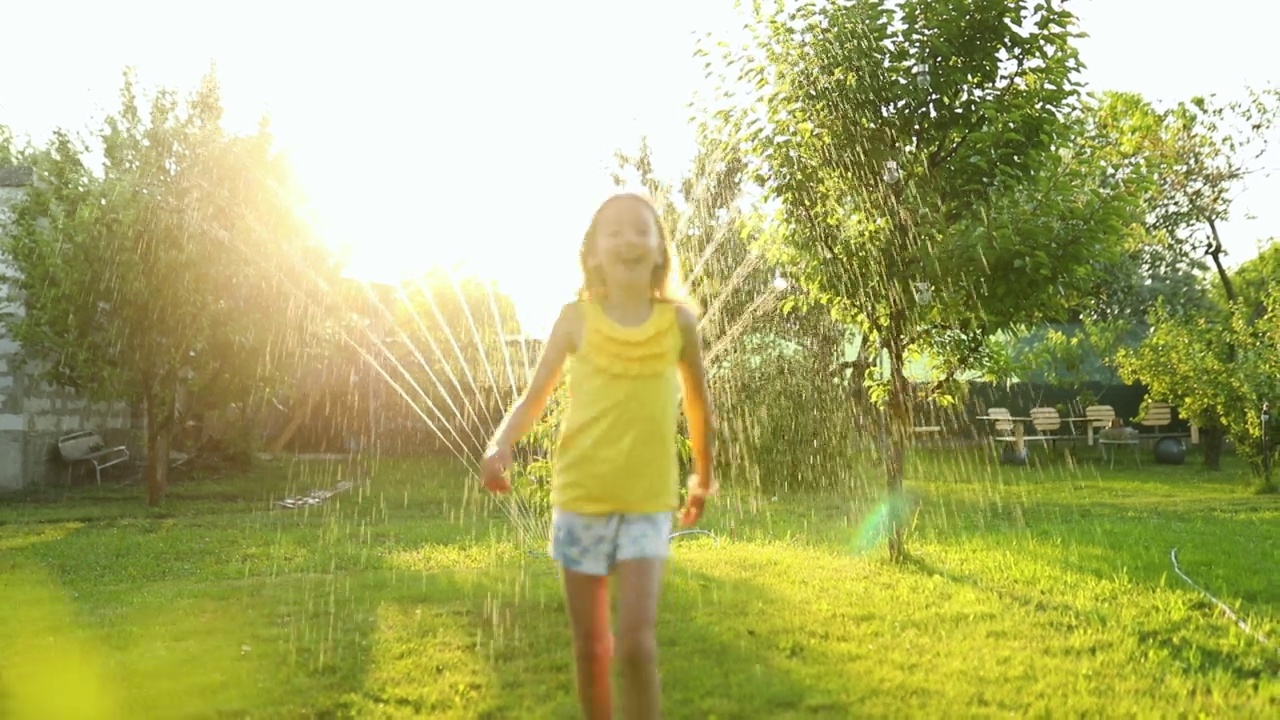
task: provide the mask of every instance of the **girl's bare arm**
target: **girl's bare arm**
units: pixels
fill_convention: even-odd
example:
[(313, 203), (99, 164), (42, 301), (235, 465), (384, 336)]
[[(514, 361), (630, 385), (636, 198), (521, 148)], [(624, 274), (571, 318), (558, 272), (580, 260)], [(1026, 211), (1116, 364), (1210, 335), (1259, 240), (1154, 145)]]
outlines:
[(575, 329), (579, 321), (576, 306), (570, 305), (563, 309), (554, 326), (529, 386), (499, 426), (490, 444), (494, 448), (511, 448), (530, 431), (543, 414), (550, 396), (560, 379), (564, 363), (576, 344)]
[(714, 413), (707, 382), (696, 315), (686, 307), (680, 307), (677, 312), (683, 344), (679, 366), (682, 380), (684, 410), (688, 423), (695, 471), (703, 490), (710, 490), (713, 486), (714, 445), (715, 440)]

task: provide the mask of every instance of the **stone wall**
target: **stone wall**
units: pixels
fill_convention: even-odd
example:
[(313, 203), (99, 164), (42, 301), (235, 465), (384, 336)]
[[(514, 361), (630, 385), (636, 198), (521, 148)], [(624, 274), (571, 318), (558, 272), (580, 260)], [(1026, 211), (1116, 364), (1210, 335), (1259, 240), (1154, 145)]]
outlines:
[[(70, 432), (85, 429), (97, 430), (111, 444), (128, 444), (131, 413), (127, 404), (89, 404), (70, 391), (53, 387), (36, 379), (34, 364), (23, 366), (19, 361), (21, 347), (0, 326), (0, 491), (15, 490), (30, 484), (66, 478), (66, 468), (57, 458), (56, 445), (58, 438)], [(0, 234), (8, 217), (8, 209), (20, 199), (33, 178), (29, 168), (0, 167)], [(10, 286), (2, 285), (0, 289), (4, 312), (21, 312), (21, 306), (13, 303)], [(2, 271), (7, 275), (11, 269), (6, 267)]]

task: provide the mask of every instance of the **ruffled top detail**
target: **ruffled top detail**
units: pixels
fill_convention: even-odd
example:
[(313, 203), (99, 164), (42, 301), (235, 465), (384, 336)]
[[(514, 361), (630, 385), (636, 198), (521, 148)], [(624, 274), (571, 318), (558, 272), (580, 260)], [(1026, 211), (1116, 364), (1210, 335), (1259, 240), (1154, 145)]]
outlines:
[(668, 371), (679, 357), (682, 339), (678, 326), (675, 304), (662, 302), (655, 303), (651, 313), (644, 323), (636, 326), (623, 326), (611, 319), (598, 303), (587, 301), (582, 304), (584, 319), (583, 343), (577, 354), (579, 359), (599, 370), (613, 375), (634, 377), (656, 375)]

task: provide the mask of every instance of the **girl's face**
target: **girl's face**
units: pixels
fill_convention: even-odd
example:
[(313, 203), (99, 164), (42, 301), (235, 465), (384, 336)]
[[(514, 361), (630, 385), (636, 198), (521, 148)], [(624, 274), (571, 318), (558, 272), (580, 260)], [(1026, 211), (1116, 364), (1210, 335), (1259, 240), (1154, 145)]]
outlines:
[(652, 210), (645, 202), (635, 199), (619, 199), (606, 204), (597, 217), (593, 247), (589, 261), (599, 272), (611, 293), (646, 294), (651, 293), (655, 270), (662, 264), (662, 237)]

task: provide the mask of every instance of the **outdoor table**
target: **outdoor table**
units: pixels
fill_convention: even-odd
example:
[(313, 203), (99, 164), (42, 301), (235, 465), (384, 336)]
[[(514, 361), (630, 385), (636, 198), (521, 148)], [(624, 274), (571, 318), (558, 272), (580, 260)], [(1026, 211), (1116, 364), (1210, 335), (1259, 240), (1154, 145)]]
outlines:
[(1016, 452), (1020, 457), (1025, 451), (1025, 435), (1023, 423), (1032, 421), (1032, 418), (1026, 417), (1004, 416), (977, 416), (976, 419), (994, 421), (1007, 421), (1012, 422), (1014, 433), (1014, 447)]
[(1086, 417), (1069, 417), (1067, 418), (1061, 418), (1062, 422), (1066, 423), (1072, 426), (1072, 432), (1074, 432), (1074, 423), (1081, 422), (1085, 423), (1087, 444), (1091, 447), (1094, 443), (1094, 419)]

